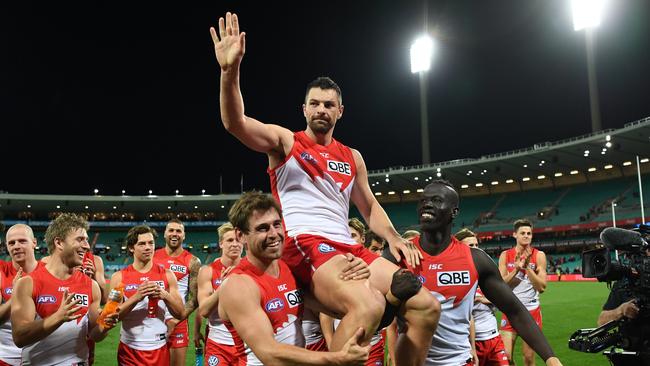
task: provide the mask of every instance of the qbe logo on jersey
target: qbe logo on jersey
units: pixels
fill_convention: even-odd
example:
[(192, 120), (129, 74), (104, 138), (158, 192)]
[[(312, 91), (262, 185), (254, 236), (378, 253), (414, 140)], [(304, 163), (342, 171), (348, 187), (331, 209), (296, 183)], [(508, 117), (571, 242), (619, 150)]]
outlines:
[(331, 171), (346, 175), (351, 176), (351, 167), (349, 163), (330, 160), (327, 160), (327, 163), (328, 171)]
[(75, 301), (77, 301), (78, 305), (85, 307), (88, 307), (89, 303), (88, 302), (89, 298), (87, 294), (74, 294), (72, 298)]
[(187, 272), (187, 267), (182, 265), (175, 264), (171, 264), (173, 265), (170, 265), (170, 270), (173, 272), (177, 273), (186, 274)]
[(284, 295), (289, 305), (289, 308), (293, 308), (298, 306), (302, 304), (303, 302), (301, 290), (297, 289), (296, 290), (285, 292)]
[(466, 271), (443, 271), (437, 273), (437, 280), (438, 286), (449, 286), (470, 285), (470, 275), (469, 271), (465, 270)]

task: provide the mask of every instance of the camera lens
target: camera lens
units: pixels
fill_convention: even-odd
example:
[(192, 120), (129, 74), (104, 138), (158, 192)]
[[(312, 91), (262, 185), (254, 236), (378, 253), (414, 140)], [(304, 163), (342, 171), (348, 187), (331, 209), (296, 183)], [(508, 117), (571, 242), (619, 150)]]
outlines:
[(592, 267), (595, 271), (597, 273), (602, 273), (606, 270), (607, 264), (607, 259), (602, 255), (597, 255), (592, 258)]

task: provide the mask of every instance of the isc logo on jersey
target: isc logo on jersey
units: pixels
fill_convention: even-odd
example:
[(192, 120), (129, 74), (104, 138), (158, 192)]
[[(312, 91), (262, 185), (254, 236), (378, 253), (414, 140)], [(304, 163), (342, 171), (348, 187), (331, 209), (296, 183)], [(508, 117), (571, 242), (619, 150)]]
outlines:
[(37, 303), (40, 304), (52, 304), (56, 303), (57, 300), (55, 296), (53, 295), (40, 295), (37, 299)]
[(271, 312), (276, 312), (281, 311), (284, 307), (284, 302), (279, 298), (275, 298), (270, 300), (265, 304), (265, 307), (266, 311)]
[(470, 276), (469, 271), (442, 271), (437, 273), (437, 280), (438, 286), (447, 286), (470, 285)]
[(340, 162), (331, 160), (327, 160), (327, 165), (328, 171), (336, 172), (342, 174), (350, 176), (351, 174), (351, 167), (349, 163), (345, 162)]
[(88, 295), (86, 294), (74, 294), (72, 299), (78, 301), (78, 305), (85, 307), (88, 307)]
[(185, 266), (180, 265), (176, 264), (172, 264), (169, 269), (173, 272), (177, 273), (186, 274), (187, 272), (187, 267)]
[(318, 248), (319, 252), (324, 253), (328, 253), (336, 251), (337, 250), (333, 247), (325, 243), (320, 243), (318, 246)]
[(293, 308), (298, 306), (303, 303), (302, 295), (300, 290), (299, 289), (295, 289), (295, 290), (283, 293), (289, 305), (289, 308)]

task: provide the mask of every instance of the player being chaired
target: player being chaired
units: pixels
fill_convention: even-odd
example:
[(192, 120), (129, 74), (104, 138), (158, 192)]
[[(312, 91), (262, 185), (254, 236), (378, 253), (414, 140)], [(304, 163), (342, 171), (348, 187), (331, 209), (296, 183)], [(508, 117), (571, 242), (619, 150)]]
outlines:
[[(394, 264), (373, 254), (352, 240), (348, 226), (349, 200), (353, 202), (369, 225), (371, 230), (387, 240), (392, 254), (399, 258), (403, 255), (409, 264), (418, 264), (421, 256), (415, 246), (401, 238), (370, 190), (365, 164), (359, 152), (340, 143), (332, 137), (335, 125), (342, 116), (344, 110), (340, 88), (330, 78), (320, 77), (309, 84), (302, 109), (308, 125), (304, 131), (294, 132), (274, 124), (265, 124), (246, 115), (239, 83), (240, 65), (245, 52), (246, 34), (240, 31), (237, 15), (227, 13), (225, 19), (220, 17), (218, 29), (210, 28), (217, 59), (221, 69), (220, 90), (221, 119), (226, 129), (252, 150), (267, 154), (273, 194), (282, 207), (286, 232), (283, 259), (291, 269), (300, 285), (309, 290), (322, 306), (316, 310), (343, 319), (333, 337), (330, 351), (338, 351), (360, 326), (365, 330), (363, 342), (367, 344), (378, 327), (387, 325), (397, 313), (401, 314), (408, 325), (405, 333), (400, 335), (396, 347), (396, 365), (422, 365), (440, 315), (440, 304), (431, 294), (421, 288), (421, 284), (413, 274), (402, 271)], [(370, 281), (344, 281), (339, 275), (346, 264), (345, 253), (351, 253), (367, 262), (371, 271)]]

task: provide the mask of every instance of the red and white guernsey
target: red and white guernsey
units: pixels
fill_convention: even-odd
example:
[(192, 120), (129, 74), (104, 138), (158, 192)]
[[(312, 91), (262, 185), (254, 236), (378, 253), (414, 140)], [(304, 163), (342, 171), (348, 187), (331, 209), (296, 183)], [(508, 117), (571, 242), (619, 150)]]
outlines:
[[(274, 337), (277, 342), (302, 347), (304, 346), (304, 337), (302, 331), (301, 320), (303, 308), (303, 301), (301, 292), (297, 287), (296, 282), (289, 268), (282, 260), (278, 260), (279, 272), (278, 278), (268, 275), (250, 263), (245, 257), (237, 267), (232, 270), (231, 274), (243, 274), (249, 276), (258, 286), (260, 293), (260, 305), (268, 317), (274, 331)], [(256, 366), (263, 365), (248, 346), (237, 336), (232, 323), (225, 321), (226, 326), (233, 334), (238, 350), (245, 349), (247, 366), (255, 365)]]
[[(16, 347), (13, 338), (12, 333), (11, 320), (7, 319), (4, 323), (0, 324), (0, 360), (10, 365), (20, 365), (21, 361), (21, 348)], [(2, 298), (4, 303), (8, 302), (12, 295), (13, 289), (13, 282), (17, 272), (11, 260), (4, 269), (0, 270), (0, 274), (2, 286)], [(40, 261), (39, 261), (36, 268), (42, 265)]]
[[(208, 318), (208, 338), (218, 344), (230, 345), (231, 346), (235, 344), (231, 331), (225, 326), (223, 321), (219, 318), (218, 311), (213, 311)], [(217, 290), (220, 286), (222, 282), (221, 276), (221, 272), (225, 267), (219, 258), (209, 265), (212, 269), (212, 276), (211, 281), (213, 290)], [(233, 333), (234, 329), (232, 329)]]
[(459, 242), (456, 238), (452, 236), (450, 245), (441, 253), (435, 256), (428, 255), (421, 247), (419, 242), (420, 236), (412, 239), (424, 257), (419, 266), (412, 269), (426, 288), (440, 301), (442, 309), (438, 325), (428, 352), (425, 364), (429, 366), (458, 365), (465, 364), (467, 360), (471, 358), (471, 347), (469, 341), (470, 320), (476, 289), (478, 285), (478, 275), (469, 247)]
[[(512, 291), (527, 309), (530, 311), (537, 309), (540, 305), (539, 300), (539, 293), (536, 291), (527, 275), (525, 270), (521, 270), (515, 276), (521, 281)], [(506, 265), (508, 272), (515, 270), (516, 254), (516, 247), (506, 250)], [(537, 265), (537, 255), (538, 251), (536, 248), (532, 248), (532, 252), (529, 263), (529, 268), (536, 271)]]
[[(158, 300), (158, 308), (155, 319), (147, 316), (148, 297), (145, 297), (132, 308), (132, 310), (121, 319), (120, 341), (129, 347), (138, 350), (149, 351), (158, 349), (166, 345), (166, 335), (167, 329), (164, 320), (166, 305), (163, 300)], [(155, 282), (163, 289), (168, 290), (169, 286), (166, 275), (166, 269), (159, 265), (154, 264), (148, 272), (144, 273), (139, 272), (131, 265), (121, 271), (122, 275), (122, 282), (125, 286), (124, 291), (125, 300), (136, 294), (138, 288), (144, 281)]]
[(193, 255), (186, 250), (183, 250), (181, 254), (175, 257), (169, 256), (167, 253), (165, 248), (160, 248), (154, 252), (154, 263), (161, 265), (165, 268), (170, 270), (176, 277), (178, 286), (178, 290), (184, 305), (189, 289), (190, 266)]
[(302, 131), (294, 133), (294, 144), (290, 153), (279, 166), (268, 170), (271, 180), (272, 192), (282, 207), (287, 239), (303, 234), (317, 235), (338, 242), (352, 245), (357, 244), (351, 237), (348, 225), (349, 201), (356, 174), (356, 167), (351, 149), (334, 139), (328, 146), (318, 145)]
[[(475, 341), (485, 341), (499, 336), (497, 321), (494, 315), (494, 310), (495, 306), (491, 304), (487, 305), (480, 302), (476, 301), (473, 308), (472, 313), (475, 324)], [(476, 295), (479, 296), (484, 296), (478, 287)]]
[(84, 364), (88, 362), (88, 348), (87, 344), (88, 326), (88, 309), (93, 300), (92, 295), (92, 280), (76, 269), (68, 279), (62, 280), (55, 277), (48, 271), (44, 265), (39, 265), (32, 273), (28, 274), (33, 280), (32, 298), (35, 305), (36, 319), (43, 319), (55, 313), (59, 308), (63, 299), (64, 291), (75, 294), (74, 298), (79, 301), (80, 310), (76, 314), (82, 314), (80, 318), (62, 324), (52, 333), (38, 342), (22, 349), (22, 364), (45, 366), (50, 365), (69, 365)]

